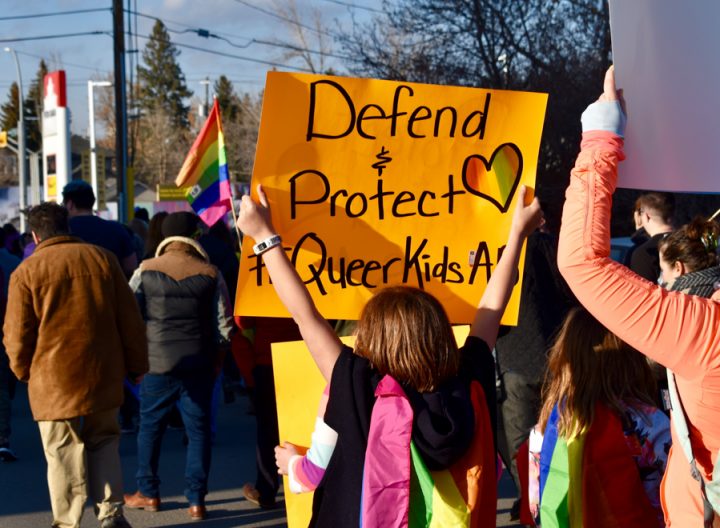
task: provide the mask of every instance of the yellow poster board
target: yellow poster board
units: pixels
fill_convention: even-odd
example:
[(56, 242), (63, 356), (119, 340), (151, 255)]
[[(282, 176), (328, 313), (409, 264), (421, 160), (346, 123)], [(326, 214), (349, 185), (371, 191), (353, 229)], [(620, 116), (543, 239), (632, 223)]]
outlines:
[[(258, 182), (266, 189), (275, 230), (283, 237), (283, 245), (323, 315), (328, 318), (356, 320), (362, 307), (375, 290), (386, 285), (406, 284), (421, 287), (440, 299), (453, 323), (469, 323), (506, 241), (519, 184), (534, 188), (540, 140), (548, 95), (544, 94), (275, 72), (269, 72), (267, 80), (252, 185), (253, 196)], [(236, 305), (237, 314), (261, 316), (288, 316), (269, 283), (269, 277), (249, 238), (244, 239)], [(506, 313), (505, 324), (516, 323), (519, 293), (517, 287)]]
[[(299, 446), (309, 448), (321, 396), (326, 384), (303, 341), (272, 343), (273, 366), (277, 406), (280, 443), (287, 441)], [(303, 528), (308, 526), (312, 512), (312, 493), (294, 494), (289, 489), (287, 477), (284, 477), (284, 491), (288, 524), (288, 528)], [(462, 345), (469, 334), (469, 326), (463, 325), (453, 328), (458, 345)], [(351, 347), (354, 342), (354, 337), (342, 337), (342, 341)]]

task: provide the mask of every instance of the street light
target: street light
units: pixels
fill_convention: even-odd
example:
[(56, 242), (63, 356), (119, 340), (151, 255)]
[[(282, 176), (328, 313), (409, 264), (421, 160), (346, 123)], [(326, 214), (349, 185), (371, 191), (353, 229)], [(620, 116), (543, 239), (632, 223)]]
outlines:
[(113, 85), (113, 83), (109, 81), (96, 81), (88, 80), (88, 93), (89, 115), (90, 156), (91, 180), (91, 184), (96, 198), (96, 202), (99, 206), (100, 195), (98, 191), (97, 159), (96, 150), (95, 125), (94, 112), (94, 95), (93, 91), (94, 87), (109, 87)]
[(205, 87), (205, 101), (202, 112), (199, 112), (200, 117), (205, 117), (206, 119), (209, 114), (209, 89), (210, 81), (208, 77), (198, 82)]
[[(24, 105), (23, 98), (23, 92), (21, 72), (19, 61), (15, 50), (9, 47), (5, 47), (4, 51), (12, 54), (15, 60), (18, 82), (19, 115), (17, 124), (18, 132), (18, 174), (19, 196), (19, 207), (22, 212), (26, 206), (26, 188), (27, 184), (26, 180), (25, 145)], [(20, 230), (23, 234), (26, 228), (25, 223), (25, 216), (21, 212), (20, 217)]]

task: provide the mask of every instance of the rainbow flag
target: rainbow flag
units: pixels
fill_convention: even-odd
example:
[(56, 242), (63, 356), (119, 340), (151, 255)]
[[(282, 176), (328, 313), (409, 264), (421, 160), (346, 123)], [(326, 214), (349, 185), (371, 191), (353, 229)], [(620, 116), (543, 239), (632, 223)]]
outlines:
[(540, 457), (540, 519), (543, 528), (618, 528), (623, 527), (658, 528), (658, 513), (652, 506), (644, 489), (636, 463), (627, 444), (619, 418), (605, 406), (597, 405), (592, 425), (587, 431), (571, 439), (565, 439), (559, 435), (557, 426), (559, 418), (557, 406), (553, 409), (545, 431)]
[(365, 528), (380, 528), (463, 527), (482, 528), (495, 526), (497, 486), (493, 434), (483, 390), (479, 383), (473, 382), (470, 395), (475, 415), (475, 427), (474, 438), (468, 451), (449, 469), (437, 471), (429, 470), (411, 439), (413, 412), (405, 393), (393, 378), (385, 376), (376, 389), (377, 400), (373, 408), (364, 468), (360, 527)]
[(225, 146), (219, 107), (217, 99), (215, 99), (212, 109), (200, 133), (193, 144), (175, 181), (176, 187), (187, 187), (186, 197), (193, 209), (207, 225), (211, 226), (231, 210), (232, 204), (231, 191)]

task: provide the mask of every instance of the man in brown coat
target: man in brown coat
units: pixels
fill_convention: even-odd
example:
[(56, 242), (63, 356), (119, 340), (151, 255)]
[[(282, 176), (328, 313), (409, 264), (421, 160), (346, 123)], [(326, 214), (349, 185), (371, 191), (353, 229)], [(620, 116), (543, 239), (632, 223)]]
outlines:
[(122, 478), (119, 451), (119, 429), (117, 413), (123, 398), (123, 380), (126, 375), (136, 378), (148, 371), (147, 343), (144, 324), (136, 301), (116, 258), (112, 253), (68, 235), (67, 211), (56, 203), (44, 203), (29, 210), (27, 220), (37, 247), (34, 253), (17, 268), (10, 281), (7, 310), (4, 326), (4, 341), (13, 371), (18, 379), (28, 383), (30, 403), (34, 419), (38, 422), (48, 466), (48, 483), (54, 520), (53, 527), (79, 528), (84, 506), (89, 494), (95, 506), (102, 528), (129, 527), (122, 513)]

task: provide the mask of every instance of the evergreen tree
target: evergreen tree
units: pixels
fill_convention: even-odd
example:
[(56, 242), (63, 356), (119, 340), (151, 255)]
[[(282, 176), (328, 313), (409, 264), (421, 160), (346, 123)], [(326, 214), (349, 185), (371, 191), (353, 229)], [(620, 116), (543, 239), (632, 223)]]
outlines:
[(232, 82), (224, 75), (221, 75), (213, 85), (213, 89), (219, 105), (223, 121), (226, 122), (235, 121), (241, 117), (241, 107), (239, 98), (235, 92)]
[(30, 150), (36, 151), (42, 146), (42, 120), (43, 100), (44, 78), (48, 71), (45, 61), (41, 59), (36, 76), (31, 85), (25, 103), (26, 128), (27, 138), (27, 145)]
[(16, 128), (19, 116), (19, 92), (17, 83), (13, 82), (8, 93), (7, 101), (0, 106), (0, 128), (3, 130), (8, 130)]
[(146, 113), (160, 110), (165, 112), (173, 125), (185, 130), (189, 128), (188, 112), (190, 107), (183, 103), (192, 93), (187, 87), (184, 75), (177, 61), (180, 52), (172, 43), (166, 28), (162, 22), (157, 20), (153, 28), (152, 33), (142, 55), (145, 66), (138, 67), (138, 78), (140, 85), (139, 105)]

